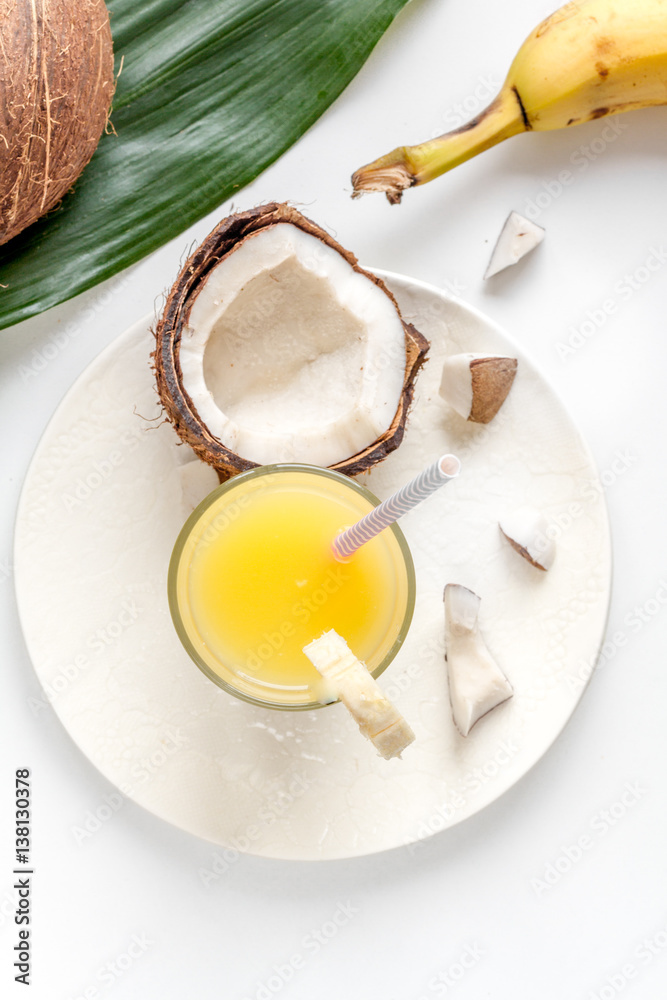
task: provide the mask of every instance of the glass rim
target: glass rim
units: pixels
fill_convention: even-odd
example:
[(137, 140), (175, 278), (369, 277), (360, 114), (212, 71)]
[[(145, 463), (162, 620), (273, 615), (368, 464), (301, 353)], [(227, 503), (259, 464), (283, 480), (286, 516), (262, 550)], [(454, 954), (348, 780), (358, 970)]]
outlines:
[[(213, 670), (203, 658), (190, 638), (180, 610), (178, 595), (178, 578), (181, 556), (189, 538), (206, 511), (228, 492), (243, 482), (277, 473), (293, 472), (318, 475), (338, 482), (351, 489), (370, 503), (375, 508), (382, 502), (373, 492), (347, 475), (336, 470), (307, 464), (286, 462), (258, 466), (237, 474), (213, 489), (197, 506), (188, 517), (179, 532), (170, 557), (167, 578), (168, 601), (171, 618), (179, 639), (185, 650), (196, 665), (213, 683), (235, 697), (259, 707), (292, 711), (310, 710), (338, 703), (338, 700), (330, 702), (313, 701), (301, 704), (292, 704), (259, 698), (242, 691), (228, 682)], [(414, 563), (405, 535), (397, 523), (393, 522), (389, 527), (398, 545), (406, 575), (406, 605), (397, 637), (381, 661), (370, 673), (375, 679), (381, 675), (393, 660), (405, 641), (413, 617), (416, 593), (416, 581)]]

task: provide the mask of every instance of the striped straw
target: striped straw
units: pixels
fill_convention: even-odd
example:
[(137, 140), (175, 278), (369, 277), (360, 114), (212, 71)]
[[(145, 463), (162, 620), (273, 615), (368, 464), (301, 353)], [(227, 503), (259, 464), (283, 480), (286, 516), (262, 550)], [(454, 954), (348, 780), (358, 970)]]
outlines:
[(447, 454), (443, 456), (394, 494), (380, 504), (358, 522), (344, 531), (334, 539), (332, 546), (335, 556), (340, 559), (347, 558), (360, 547), (452, 479), (458, 476), (460, 469), (460, 462), (455, 456)]

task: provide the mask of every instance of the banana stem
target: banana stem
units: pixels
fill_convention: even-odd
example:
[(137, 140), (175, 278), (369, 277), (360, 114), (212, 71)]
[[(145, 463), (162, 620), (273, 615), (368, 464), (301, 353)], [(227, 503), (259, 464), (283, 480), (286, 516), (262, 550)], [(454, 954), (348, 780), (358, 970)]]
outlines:
[(514, 89), (503, 89), (497, 98), (475, 119), (458, 129), (418, 145), (400, 147), (356, 171), (352, 176), (353, 198), (369, 191), (383, 191), (391, 204), (400, 202), (403, 190), (429, 181), (505, 139), (526, 130), (527, 124), (520, 100)]

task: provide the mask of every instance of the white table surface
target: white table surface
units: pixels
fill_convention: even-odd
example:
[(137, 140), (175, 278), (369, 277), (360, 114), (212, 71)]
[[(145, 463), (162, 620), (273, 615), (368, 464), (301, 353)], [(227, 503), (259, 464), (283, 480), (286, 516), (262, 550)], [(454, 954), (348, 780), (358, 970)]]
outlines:
[[(13, 980), (13, 778), (18, 766), (32, 769), (34, 864), (32, 997), (47, 1000), (199, 997), (203, 1000), (336, 1000), (340, 997), (399, 1000), (455, 996), (461, 1000), (613, 1000), (614, 996), (659, 1000), (667, 987), (666, 800), (667, 474), (665, 470), (667, 229), (666, 224), (667, 108), (647, 110), (562, 132), (517, 136), (390, 207), (380, 195), (350, 200), (350, 171), (401, 143), (420, 141), (458, 124), (482, 108), (499, 85), (520, 41), (553, 6), (546, 0), (510, 0), (501, 6), (478, 0), (415, 0), (396, 20), (347, 91), (298, 144), (234, 200), (239, 209), (267, 200), (289, 200), (331, 231), (364, 262), (446, 287), (499, 322), (529, 352), (561, 393), (593, 451), (605, 482), (615, 548), (614, 590), (605, 653), (575, 716), (544, 759), (506, 795), (474, 818), (414, 846), (358, 859), (328, 863), (286, 863), (241, 856), (205, 886), (200, 870), (214, 868), (221, 849), (175, 829), (115, 793), (114, 789), (79, 752), (51, 709), (35, 710), (41, 691), (24, 647), (16, 612), (11, 560), (14, 513), (30, 457), (57, 404), (77, 376), (105, 345), (159, 302), (187, 248), (229, 211), (227, 203), (137, 266), (70, 302), (0, 334), (0, 425), (3, 429), (0, 556), (3, 718), (0, 931), (3, 996), (26, 995)], [(530, 215), (547, 230), (545, 241), (531, 257), (486, 284), (481, 280), (491, 248), (510, 208)], [(77, 833), (97, 811), (106, 819), (85, 840)], [(72, 322), (76, 335), (57, 337)]]

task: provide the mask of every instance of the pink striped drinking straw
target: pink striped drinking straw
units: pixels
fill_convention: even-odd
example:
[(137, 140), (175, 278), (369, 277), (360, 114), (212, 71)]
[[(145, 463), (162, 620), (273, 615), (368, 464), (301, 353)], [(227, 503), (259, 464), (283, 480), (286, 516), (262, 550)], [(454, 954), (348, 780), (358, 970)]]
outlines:
[(452, 479), (457, 477), (460, 471), (460, 461), (455, 456), (447, 454), (421, 472), (420, 474), (356, 523), (336, 537), (331, 544), (336, 558), (343, 559), (348, 557), (362, 545), (394, 522)]

